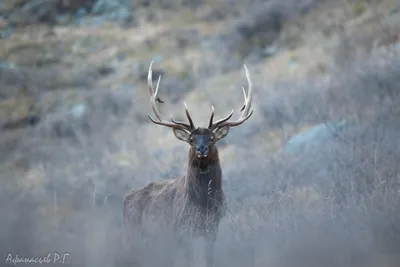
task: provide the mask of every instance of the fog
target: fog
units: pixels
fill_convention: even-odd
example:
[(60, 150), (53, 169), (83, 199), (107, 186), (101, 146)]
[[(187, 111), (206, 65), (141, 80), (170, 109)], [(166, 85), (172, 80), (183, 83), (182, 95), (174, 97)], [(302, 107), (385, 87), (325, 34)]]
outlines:
[[(285, 51), (266, 57), (254, 56), (258, 42), (245, 43), (254, 51), (228, 63), (227, 56), (218, 49), (236, 49), (241, 40), (221, 34), (211, 37), (214, 45), (203, 50), (204, 58), (175, 75), (173, 61), (166, 56), (154, 65), (154, 83), (161, 72), (160, 95), (166, 103), (160, 107), (163, 114), (184, 118), (183, 100), (187, 102), (196, 124), (206, 124), (211, 113), (211, 103), (216, 107), (216, 118), (222, 118), (233, 108), (235, 119), (243, 102), (240, 86), (246, 86), (243, 63), (249, 68), (254, 87), (253, 106), (255, 111), (251, 118), (241, 126), (233, 128), (225, 139), (218, 144), (228, 210), (220, 225), (215, 250), (215, 266), (326, 267), (390, 267), (400, 265), (400, 160), (400, 48), (398, 39), (389, 45), (371, 48), (363, 46), (370, 40), (339, 31), (321, 41), (330, 42), (320, 59), (320, 50), (300, 40), (291, 27), (297, 26), (307, 38), (313, 38), (320, 18), (329, 7), (340, 11), (342, 6), (335, 1), (304, 5), (315, 11), (309, 18), (302, 5), (289, 12), (287, 7), (281, 6), (284, 23), (276, 37)], [(67, 71), (68, 52), (61, 52), (60, 63), (45, 67), (29, 63), (38, 59), (23, 59), (24, 54), (8, 58), (0, 68), (0, 83), (3, 87), (0, 105), (2, 127), (0, 177), (0, 257), (1, 266), (26, 265), (16, 259), (44, 260), (47, 266), (165, 266), (165, 257), (172, 252), (172, 233), (161, 234), (151, 242), (130, 238), (124, 226), (122, 213), (124, 197), (131, 191), (152, 182), (184, 175), (189, 146), (175, 138), (171, 129), (152, 124), (146, 115), (151, 111), (145, 79), (150, 62), (159, 54), (169, 54), (161, 48), (157, 48), (144, 58), (137, 55), (115, 64), (112, 76), (91, 73), (99, 60), (103, 63), (108, 59), (92, 60), (97, 51), (88, 52), (86, 65), (74, 65), (72, 74)], [(307, 61), (307, 52), (293, 73), (291, 63), (281, 66), (292, 42), (315, 53)], [(38, 121), (17, 125), (24, 98), (32, 99)], [(140, 6), (144, 10), (157, 9), (152, 26), (137, 24), (132, 31), (151, 30), (171, 18), (154, 7)], [(194, 266), (205, 266), (202, 238), (193, 241), (195, 256)], [(106, 44), (102, 55), (108, 55), (107, 45), (124, 52), (123, 42), (101, 39)], [(56, 36), (77, 36), (65, 29), (68, 25), (51, 25), (64, 33)], [(186, 63), (192, 59), (188, 49), (175, 60)], [(10, 46), (17, 41), (12, 35), (0, 41)], [(312, 62), (324, 61), (323, 71), (316, 71)], [(17, 23), (15, 36), (25, 35), (24, 28)], [(80, 25), (81, 29), (95, 32), (96, 27)], [(10, 89), (24, 86), (29, 88), (21, 93)], [(183, 266), (182, 255), (178, 255), (176, 266)], [(226, 17), (227, 29), (236, 26)], [(136, 60), (141, 62), (137, 69), (130, 67)], [(131, 30), (124, 28), (115, 39)], [(1, 14), (7, 22), (14, 23), (10, 17)], [(260, 1), (251, 1), (254, 11)], [(52, 68), (55, 72), (54, 80), (50, 80)], [(208, 10), (221, 10), (211, 5)], [(166, 14), (177, 12), (173, 7)], [(14, 60), (17, 67), (9, 67)]]

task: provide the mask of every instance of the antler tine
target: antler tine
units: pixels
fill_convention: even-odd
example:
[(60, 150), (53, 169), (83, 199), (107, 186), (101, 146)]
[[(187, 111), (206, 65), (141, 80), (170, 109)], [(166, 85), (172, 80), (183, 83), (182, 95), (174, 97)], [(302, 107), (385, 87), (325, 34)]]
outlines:
[(231, 118), (233, 114), (234, 110), (232, 110), (230, 114), (227, 116), (219, 120), (214, 123), (213, 124), (214, 115), (215, 115), (214, 111), (214, 106), (212, 105), (211, 107), (212, 111), (209, 123), (208, 129), (212, 130), (216, 128), (219, 124), (225, 122)]
[(211, 114), (208, 128), (212, 128), (211, 127), (213, 123), (214, 113), (214, 107), (212, 104), (211, 109), (212, 110)]
[[(245, 101), (245, 103), (247, 99), (246, 92), (243, 86), (242, 85), (242, 90)], [(244, 103), (240, 110), (242, 112), (246, 106)]]
[(155, 96), (155, 100), (161, 103), (163, 103), (165, 102), (161, 100), (158, 95), (159, 86), (161, 78), (161, 76), (160, 74), (156, 85), (156, 91), (154, 95)]
[(185, 129), (190, 131), (193, 123), (191, 120), (191, 125), (188, 125), (180, 123), (168, 122), (163, 120), (163, 117), (161, 113), (158, 109), (156, 104), (156, 100), (157, 101), (161, 103), (165, 103), (158, 97), (159, 86), (161, 78), (161, 75), (159, 76), (156, 87), (155, 91), (154, 92), (152, 81), (152, 66), (153, 62), (150, 63), (148, 74), (148, 86), (150, 94), (150, 102), (152, 109), (154, 112), (159, 121), (156, 121), (156, 120), (152, 118), (150, 114), (148, 114), (148, 116), (152, 122), (159, 125), (163, 125), (168, 127)]
[(226, 116), (226, 117), (219, 120), (214, 123), (214, 124), (218, 125), (219, 124), (225, 122), (231, 118), (234, 112), (234, 110), (232, 110), (229, 115)]
[(161, 103), (163, 103), (165, 102), (161, 100), (158, 95), (159, 86), (161, 78), (161, 74), (159, 77), (157, 83), (155, 93), (153, 89), (152, 78), (152, 66), (153, 62), (152, 61), (149, 67), (148, 76), (148, 85), (150, 93), (150, 96), (153, 96), (153, 92), (154, 94), (155, 100)]
[(212, 125), (208, 127), (212, 130), (213, 130), (218, 127), (225, 125), (233, 126), (237, 126), (241, 124), (245, 121), (253, 114), (253, 110), (250, 111), (252, 99), (252, 83), (249, 72), (246, 65), (244, 63), (245, 72), (248, 83), (248, 91), (247, 95), (243, 86), (242, 88), (244, 99), (244, 103), (241, 108), (240, 111), (242, 112), (240, 117), (235, 121), (231, 122), (227, 121), (232, 117), (233, 113), (233, 109), (232, 112), (228, 116), (212, 124)]
[(171, 121), (176, 124), (179, 125), (186, 127), (188, 129), (192, 128), (191, 127), (190, 125), (186, 123), (181, 121), (177, 121), (172, 118), (172, 115), (171, 117)]
[(187, 129), (191, 131), (191, 130), (195, 129), (195, 127), (193, 121), (194, 120), (192, 120), (187, 107), (186, 102), (184, 102), (185, 109), (186, 115), (189, 121), (189, 124), (186, 123), (181, 121), (177, 121), (172, 118), (172, 115), (171, 117), (171, 121), (176, 124), (179, 125), (186, 127)]
[(158, 94), (159, 86), (161, 78), (161, 74), (159, 77), (157, 83), (155, 92), (154, 93), (152, 78), (152, 67), (153, 61), (152, 61), (149, 67), (148, 74), (148, 85), (150, 96), (150, 103), (153, 110), (156, 116), (159, 120), (160, 121), (162, 121), (162, 115), (158, 109), (156, 105), (157, 98), (159, 101)]
[(227, 122), (223, 123), (220, 125), (218, 126), (228, 125), (232, 127), (235, 126), (237, 126), (241, 124), (248, 119), (252, 115), (254, 110), (252, 110), (244, 117), (242, 117), (235, 121), (231, 122)]
[[(213, 130), (217, 128), (217, 127), (221, 125), (220, 124), (224, 123), (229, 120), (232, 116), (234, 112), (234, 111), (233, 109), (230, 113), (230, 114), (223, 118), (219, 120), (218, 120), (210, 125), (208, 126), (209, 130)], [(211, 119), (210, 122), (211, 124)]]
[(194, 129), (195, 127), (192, 119), (189, 113), (186, 102), (184, 100), (185, 112), (187, 117), (189, 121), (191, 129)]
[(252, 97), (252, 83), (248, 69), (246, 65), (244, 63), (245, 72), (248, 83), (248, 92), (247, 96), (246, 96), (244, 87), (242, 87), (244, 95), (244, 106), (241, 117), (239, 118), (246, 117), (249, 113), (249, 111), (251, 107)]

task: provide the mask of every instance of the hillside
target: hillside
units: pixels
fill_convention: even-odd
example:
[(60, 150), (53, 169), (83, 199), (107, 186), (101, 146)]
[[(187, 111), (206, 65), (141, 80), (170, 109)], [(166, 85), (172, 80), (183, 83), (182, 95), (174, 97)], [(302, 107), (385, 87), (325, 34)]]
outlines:
[[(225, 116), (233, 109), (237, 118), (243, 99), (241, 86), (247, 86), (243, 63), (248, 67), (254, 85), (253, 116), (244, 124), (231, 130), (228, 137), (218, 145), (224, 173), (224, 187), (229, 200), (229, 213), (221, 228), (217, 244), (218, 266), (263, 266), (280, 267), (325, 266), (399, 267), (400, 233), (399, 201), (400, 179), (400, 4), (395, 0), (269, 0), (166, 1), (94, 0), (77, 1), (5, 0), (0, 5), (0, 207), (3, 215), (0, 219), (0, 255), (6, 260), (8, 253), (24, 255), (45, 255), (50, 252), (69, 253), (74, 266), (155, 266), (163, 266), (158, 246), (138, 252), (128, 251), (122, 227), (122, 200), (129, 191), (153, 181), (176, 177), (184, 172), (188, 146), (176, 139), (170, 129), (152, 124), (146, 115), (151, 111), (147, 86), (147, 70), (152, 60), (154, 84), (161, 73), (160, 96), (165, 102), (161, 107), (162, 113), (184, 121), (184, 100), (197, 126), (206, 125), (214, 105), (217, 119)], [(196, 266), (201, 266), (203, 246), (199, 245)], [(142, 256), (145, 263), (137, 263), (137, 255)]]

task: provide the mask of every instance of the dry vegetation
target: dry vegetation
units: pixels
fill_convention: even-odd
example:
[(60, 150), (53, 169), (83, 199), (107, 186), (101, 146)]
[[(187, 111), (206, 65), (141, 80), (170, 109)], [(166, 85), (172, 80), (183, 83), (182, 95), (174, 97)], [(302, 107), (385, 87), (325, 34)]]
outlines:
[[(201, 1), (196, 5), (190, 1), (113, 1), (118, 7), (97, 6), (97, 12), (93, 11), (94, 1), (50, 1), (37, 15), (36, 0), (8, 0), (0, 4), (0, 184), (0, 261), (5, 261), (8, 253), (31, 256), (44, 255), (49, 252), (68, 253), (74, 266), (162, 266), (163, 241), (149, 248), (140, 243), (133, 251), (129, 251), (122, 228), (122, 199), (130, 190), (150, 182), (182, 174), (188, 147), (175, 139), (172, 131), (150, 124), (147, 117), (150, 108), (145, 79), (149, 62), (153, 60), (153, 76), (163, 75), (160, 94), (165, 101), (161, 111), (184, 120), (183, 99), (187, 102), (195, 123), (204, 125), (214, 104), (217, 114), (226, 115), (233, 107), (237, 117), (242, 98), (240, 87), (246, 84), (242, 63), (248, 66), (254, 85), (254, 113), (245, 126), (233, 130), (220, 146), (225, 191), (228, 196), (229, 214), (223, 222), (217, 243), (218, 266), (325, 267), (399, 267), (400, 235), (400, 168), (400, 4), (395, 0), (373, 1), (338, 0), (292, 1)], [(202, 265), (202, 256), (197, 256), (197, 267)]]

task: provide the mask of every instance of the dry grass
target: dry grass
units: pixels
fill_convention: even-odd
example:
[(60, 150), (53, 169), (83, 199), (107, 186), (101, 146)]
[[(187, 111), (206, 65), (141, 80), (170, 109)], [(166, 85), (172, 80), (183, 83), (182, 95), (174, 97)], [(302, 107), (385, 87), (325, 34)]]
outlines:
[[(301, 266), (303, 258), (295, 256), (296, 244), (323, 266), (350, 266), (338, 261), (341, 257), (367, 258), (374, 267), (391, 265), (380, 260), (386, 252), (378, 243), (367, 243), (380, 235), (372, 228), (391, 229), (379, 223), (396, 221), (396, 199), (389, 187), (396, 188), (397, 152), (393, 150), (398, 139), (395, 117), (400, 118), (397, 106), (396, 52), (380, 53), (379, 47), (394, 51), (398, 38), (398, 29), (394, 23), (396, 15), (387, 15), (396, 2), (387, 0), (373, 6), (365, 5), (345, 7), (327, 4), (285, 25), (281, 38), (285, 44), (284, 50), (272, 57), (253, 63), (247, 63), (254, 83), (254, 115), (248, 123), (231, 132), (227, 144), (221, 145), (220, 153), (231, 209), (221, 231), (218, 247), (219, 265), (240, 266), (270, 266), (280, 267)], [(177, 141), (170, 130), (150, 124), (146, 116), (150, 109), (146, 84), (138, 78), (146, 72), (150, 60), (157, 55), (163, 57), (153, 66), (166, 72), (162, 79), (160, 93), (167, 101), (161, 109), (164, 114), (184, 119), (183, 98), (187, 103), (196, 123), (200, 125), (207, 124), (213, 103), (218, 119), (235, 108), (235, 117), (243, 99), (240, 87), (246, 84), (243, 67), (220, 74), (225, 59), (213, 47), (205, 49), (201, 43), (190, 43), (181, 49), (175, 39), (192, 27), (197, 38), (224, 33), (232, 29), (228, 18), (216, 23), (202, 20), (215, 6), (221, 8), (222, 2), (212, 2), (207, 10), (194, 14), (192, 10), (167, 11), (162, 21), (142, 23), (138, 28), (123, 29), (113, 24), (103, 28), (60, 26), (51, 29), (41, 26), (19, 29), (12, 37), (2, 40), (0, 57), (15, 62), (31, 71), (29, 84), (39, 88), (41, 110), (47, 120), (38, 126), (15, 135), (11, 132), (2, 133), (5, 154), (1, 158), (1, 207), (7, 215), (1, 219), (0, 239), (16, 241), (0, 244), (0, 249), (33, 253), (54, 247), (74, 253), (76, 262), (94, 266), (120, 266), (113, 261), (133, 254), (122, 244), (121, 200), (126, 192), (152, 181), (175, 177), (184, 171), (187, 145)], [(284, 145), (289, 137), (308, 130), (318, 123), (345, 118), (359, 118), (360, 128), (351, 128), (319, 146), (295, 155), (286, 155)], [(357, 50), (366, 39), (380, 43), (363, 53), (372, 59), (366, 63), (361, 55), (353, 58), (348, 73), (343, 72), (332, 59), (346, 38), (354, 43), (352, 47)], [(0, 102), (0, 119), (14, 119), (25, 116), (34, 100), (26, 96), (8, 97)], [(88, 132), (72, 125), (72, 119), (65, 119), (60, 111), (77, 103), (85, 103), (94, 110), (82, 127), (89, 127)], [(168, 91), (163, 86), (171, 76), (194, 80), (193, 84), (175, 104), (168, 101)], [(50, 135), (61, 117), (61, 122), (71, 127), (70, 136), (56, 137)], [(104, 92), (118, 95), (123, 99), (130, 99), (129, 112), (117, 112), (121, 100), (109, 99)], [(111, 75), (100, 75), (95, 70), (105, 65), (114, 69)], [(319, 252), (333, 255), (332, 262), (327, 263), (318, 257)], [(338, 207), (341, 187), (345, 189), (345, 207)], [(44, 84), (59, 91), (43, 96)], [(385, 124), (380, 116), (383, 111), (393, 122)], [(150, 256), (159, 255), (161, 249), (142, 252)], [(389, 37), (381, 33), (390, 23)], [(374, 132), (381, 127), (385, 130), (380, 136)], [(357, 249), (364, 250), (362, 256), (357, 255)], [(386, 23), (378, 23), (383, 16)], [(386, 185), (377, 184), (383, 179)], [(289, 262), (292, 256), (296, 265)], [(134, 72), (131, 66), (139, 66)]]

